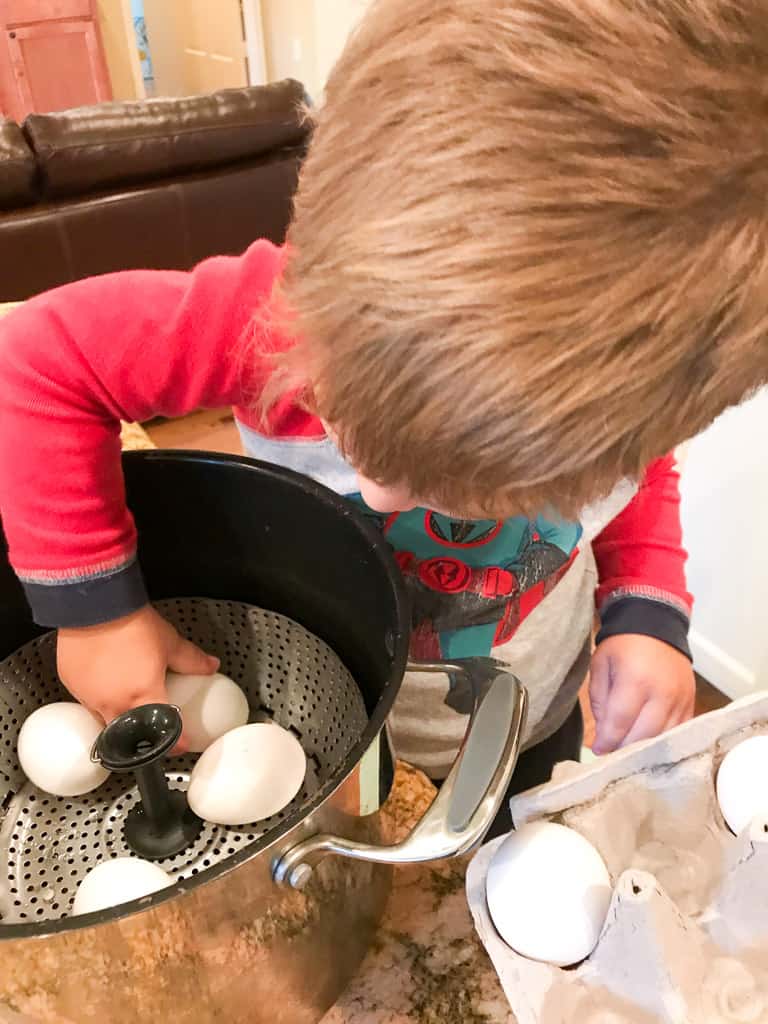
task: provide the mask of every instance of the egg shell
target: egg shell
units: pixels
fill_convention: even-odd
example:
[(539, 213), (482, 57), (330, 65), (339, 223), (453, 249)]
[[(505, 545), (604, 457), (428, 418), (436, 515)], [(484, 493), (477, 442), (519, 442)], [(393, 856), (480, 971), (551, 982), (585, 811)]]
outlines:
[(63, 797), (78, 796), (94, 790), (108, 778), (110, 773), (99, 764), (91, 761), (92, 748), (104, 725), (101, 719), (83, 706), (72, 702), (57, 702), (40, 707), (25, 720), (19, 733), (17, 750), (20, 764), (28, 779), (44, 792)]
[(170, 702), (178, 706), (181, 712), (190, 752), (197, 753), (203, 752), (212, 743), (226, 733), (247, 723), (249, 715), (249, 705), (245, 693), (232, 679), (220, 673), (207, 676), (169, 673), (167, 675), (167, 690)]
[(97, 911), (128, 902), (149, 895), (173, 884), (173, 879), (159, 866), (143, 859), (131, 857), (121, 857), (103, 862), (92, 869), (81, 882), (73, 902), (71, 915), (78, 915)]
[(552, 822), (533, 822), (512, 833), (498, 849), (489, 868), (486, 881), (486, 896), (489, 913), (501, 938), (518, 953), (530, 959), (544, 961), (559, 966), (569, 966), (584, 960), (595, 948), (607, 915), (612, 895), (611, 881), (606, 866), (596, 849), (576, 831)]
[(755, 817), (768, 815), (768, 793), (765, 788), (768, 777), (768, 735), (757, 735), (744, 740), (728, 752), (721, 763), (716, 779), (716, 793), (721, 812), (729, 828), (738, 835), (748, 826)]
[(306, 772), (306, 757), (299, 742), (292, 733), (273, 723), (254, 723), (235, 729), (216, 740), (200, 757), (192, 772), (187, 795), (190, 808), (204, 820), (223, 825), (241, 825), (267, 818), (283, 809), (300, 791)]

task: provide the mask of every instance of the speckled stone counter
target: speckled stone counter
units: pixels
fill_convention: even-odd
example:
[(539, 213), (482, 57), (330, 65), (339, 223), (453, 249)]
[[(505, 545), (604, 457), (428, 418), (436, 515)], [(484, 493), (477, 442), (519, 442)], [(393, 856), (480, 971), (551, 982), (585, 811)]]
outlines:
[[(464, 890), (466, 859), (396, 869), (390, 903), (375, 944), (346, 993), (324, 1019), (322, 1024), (516, 1024), (491, 963), (474, 932)], [(419, 773), (400, 766), (393, 796), (388, 804), (397, 831), (404, 832), (423, 812), (435, 793), (429, 782)]]

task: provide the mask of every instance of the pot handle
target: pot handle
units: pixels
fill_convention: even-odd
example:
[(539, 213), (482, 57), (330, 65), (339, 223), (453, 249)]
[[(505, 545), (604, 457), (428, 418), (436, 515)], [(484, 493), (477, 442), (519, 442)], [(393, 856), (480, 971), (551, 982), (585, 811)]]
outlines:
[(429, 861), (461, 855), (471, 850), (481, 841), (501, 805), (517, 761), (527, 708), (527, 695), (521, 684), (504, 663), (490, 658), (468, 658), (451, 662), (411, 663), (408, 670), (449, 674), (454, 688), (464, 682), (473, 696), (473, 707), (467, 732), (451, 770), (432, 804), (408, 836), (395, 846), (379, 846), (356, 842), (337, 836), (322, 834), (310, 837), (282, 854), (273, 862), (272, 873), (276, 883), (299, 889), (306, 884), (316, 863), (329, 854), (390, 865)]

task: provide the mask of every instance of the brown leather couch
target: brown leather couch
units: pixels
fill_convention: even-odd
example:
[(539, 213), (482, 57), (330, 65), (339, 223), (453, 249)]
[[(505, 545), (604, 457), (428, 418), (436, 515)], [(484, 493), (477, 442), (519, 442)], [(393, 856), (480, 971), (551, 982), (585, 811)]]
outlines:
[(47, 115), (30, 115), (22, 125), (0, 118), (0, 302), (24, 299), (43, 290), (87, 276), (129, 268), (190, 268), (208, 255), (240, 253), (257, 237), (283, 241), (308, 131), (300, 113), (305, 94), (301, 84), (290, 80), (269, 86), (226, 90), (207, 96), (107, 104)]

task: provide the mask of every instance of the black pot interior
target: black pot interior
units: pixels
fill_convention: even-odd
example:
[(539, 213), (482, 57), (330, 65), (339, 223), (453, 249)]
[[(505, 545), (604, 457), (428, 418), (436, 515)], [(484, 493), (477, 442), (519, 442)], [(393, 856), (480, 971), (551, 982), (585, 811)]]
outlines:
[[(207, 453), (152, 451), (125, 454), (124, 465), (127, 499), (137, 524), (141, 563), (151, 599), (198, 597), (243, 602), (276, 611), (295, 620), (324, 640), (348, 667), (360, 687), (370, 719), (363, 735), (333, 780), (320, 791), (306, 813), (319, 804), (357, 762), (383, 727), (405, 671), (408, 647), (407, 605), (399, 571), (384, 538), (346, 500), (298, 474), (245, 458)], [(44, 632), (33, 623), (23, 592), (8, 562), (4, 540), (0, 534), (0, 659)], [(2, 928), (1, 938), (31, 937), (106, 921), (137, 909), (130, 903), (80, 918)], [(197, 877), (153, 896), (153, 904), (226, 871), (259, 852), (268, 837)], [(288, 819), (286, 829), (297, 823)]]
[[(301, 475), (242, 457), (192, 452), (153, 451), (128, 453), (123, 457), (127, 499), (136, 521), (139, 537), (139, 557), (151, 599), (197, 596), (246, 602), (289, 616), (326, 641), (346, 664), (361, 688), (368, 712), (383, 722), (401, 680), (407, 656), (408, 628), (400, 576), (385, 541), (346, 500)], [(32, 621), (22, 590), (9, 565), (4, 544), (0, 564), (0, 659), (43, 632)]]

